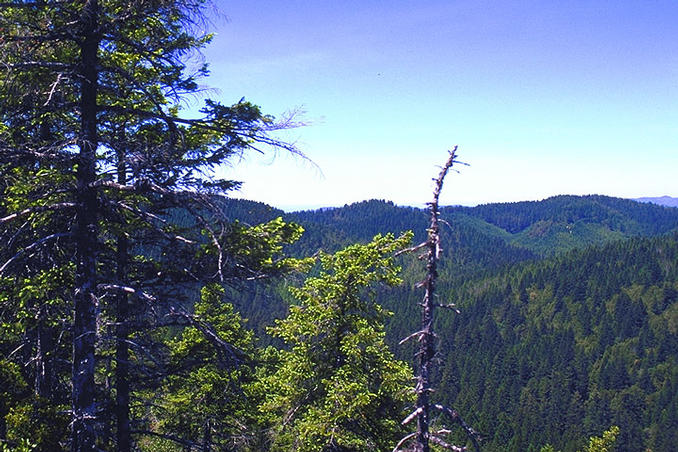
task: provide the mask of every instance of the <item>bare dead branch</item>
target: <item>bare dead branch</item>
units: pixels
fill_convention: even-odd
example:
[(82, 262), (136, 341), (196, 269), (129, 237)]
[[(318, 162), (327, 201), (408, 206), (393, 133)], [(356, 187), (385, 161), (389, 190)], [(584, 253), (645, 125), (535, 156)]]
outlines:
[(423, 332), (425, 331), (418, 331), (416, 332), (411, 334), (399, 342), (399, 345), (401, 345), (412, 339), (416, 337), (420, 341), (422, 336), (427, 333)]
[(177, 316), (188, 321), (190, 325), (199, 330), (204, 336), (215, 348), (222, 364), (229, 365), (238, 365), (245, 362), (248, 357), (244, 352), (231, 344), (223, 340), (215, 330), (208, 324), (202, 321), (197, 317), (183, 310), (177, 310), (171, 307), (169, 315)]
[(62, 203), (57, 203), (45, 206), (38, 206), (25, 209), (19, 212), (14, 213), (0, 219), (0, 224), (8, 222), (13, 220), (19, 217), (35, 213), (46, 212), (44, 211), (72, 208), (76, 207), (77, 204), (72, 202), (64, 202)]
[(92, 188), (104, 187), (108, 188), (112, 188), (122, 192), (137, 192), (141, 191), (141, 187), (148, 188), (140, 183), (135, 185), (131, 185), (121, 184), (108, 180), (100, 179), (95, 182), (89, 185)]
[(177, 234), (169, 234), (161, 228), (157, 226), (156, 222), (165, 223), (167, 221), (150, 213), (141, 211), (137, 209), (120, 202), (114, 204), (119, 207), (135, 214), (136, 215), (157, 233), (169, 241), (176, 241), (192, 245), (198, 244), (197, 242)]
[(422, 242), (421, 244), (409, 248), (403, 249), (395, 253), (395, 256), (398, 256), (402, 254), (417, 251), (425, 247), (427, 244), (426, 242)]
[(63, 74), (59, 72), (55, 81), (52, 85), (48, 94), (48, 98), (44, 104), (43, 103), (43, 107), (47, 107), (50, 103), (58, 85), (61, 80)]
[(3, 264), (0, 268), (0, 275), (2, 275), (4, 271), (9, 265), (20, 257), (27, 252), (32, 250), (49, 241), (58, 239), (64, 237), (68, 237), (72, 235), (71, 233), (56, 233), (47, 236), (29, 245), (21, 250)]
[(407, 424), (420, 415), (424, 408), (420, 407), (415, 410), (409, 415), (401, 422), (401, 425), (405, 425)]
[(117, 291), (138, 296), (148, 301), (157, 301), (156, 297), (153, 296), (143, 291), (141, 291), (132, 287), (128, 286), (113, 284), (98, 284), (97, 287), (98, 290), (107, 291)]
[(403, 445), (416, 436), (416, 432), (407, 435), (401, 439), (395, 447), (392, 452), (398, 452)]
[(438, 410), (447, 415), (450, 420), (455, 423), (459, 425), (466, 433), (469, 438), (472, 442), (477, 452), (480, 452), (480, 447), (479, 442), (480, 438), (480, 434), (467, 424), (461, 417), (457, 411), (449, 408), (440, 404), (435, 404), (434, 407)]
[(467, 450), (465, 447), (461, 447), (449, 444), (436, 435), (430, 435), (429, 440), (433, 443), (437, 444), (445, 449), (451, 450), (457, 452), (464, 452)]
[(450, 303), (452, 304), (434, 304), (435, 307), (440, 308), (453, 310), (455, 313), (459, 314), (462, 312), (457, 308), (456, 304)]

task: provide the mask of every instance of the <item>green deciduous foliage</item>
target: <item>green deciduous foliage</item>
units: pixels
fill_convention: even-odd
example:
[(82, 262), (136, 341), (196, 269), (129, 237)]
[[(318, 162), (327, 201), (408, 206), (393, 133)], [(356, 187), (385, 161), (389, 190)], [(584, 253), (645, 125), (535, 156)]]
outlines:
[(620, 430), (618, 426), (612, 426), (610, 429), (604, 432), (601, 437), (592, 437), (589, 441), (588, 447), (583, 452), (611, 452), (615, 443)]
[(272, 352), (273, 364), (268, 373), (262, 368), (264, 375), (256, 388), (264, 399), (260, 406), (272, 428), (271, 449), (283, 451), (391, 450), (401, 430), (399, 423), (412, 396), (408, 388), (411, 381), (411, 371), (405, 363), (395, 360), (384, 341), (383, 320), (389, 314), (373, 301), (373, 286), (377, 284), (399, 284), (398, 268), (394, 263), (394, 253), (408, 244), (412, 234), (404, 234), (396, 239), (391, 235), (377, 236), (368, 244), (350, 246), (332, 255), (323, 253), (319, 255), (319, 274), (308, 278), (302, 287), (290, 289), (298, 303), (290, 307), (290, 314), (270, 329), (272, 335), (283, 340), (288, 348)]

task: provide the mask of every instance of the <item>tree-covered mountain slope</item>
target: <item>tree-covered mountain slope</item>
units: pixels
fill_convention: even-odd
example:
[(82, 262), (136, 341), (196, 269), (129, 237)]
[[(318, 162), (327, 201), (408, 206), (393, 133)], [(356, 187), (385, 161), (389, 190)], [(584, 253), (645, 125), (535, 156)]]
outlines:
[(538, 201), (489, 204), (472, 207), (447, 207), (443, 212), (455, 212), (478, 218), (509, 233), (505, 238), (511, 244), (524, 247), (542, 255), (552, 255), (575, 248), (636, 236), (649, 236), (662, 234), (678, 227), (678, 209), (650, 204), (643, 204), (631, 200), (598, 195), (584, 196), (561, 195)]
[[(466, 256), (461, 267), (473, 263), (488, 271), (488, 265), (509, 264), (537, 257), (549, 256), (573, 249), (632, 237), (660, 235), (678, 228), (678, 209), (630, 200), (599, 195), (581, 196), (561, 195), (538, 201), (485, 204), (474, 207), (450, 206), (441, 208), (441, 217), (446, 225), (442, 232), (450, 255)], [(380, 200), (370, 200), (340, 207), (287, 213), (258, 202), (230, 199), (225, 199), (222, 204), (231, 217), (249, 223), (268, 221), (277, 216), (299, 223), (305, 230), (304, 236), (289, 251), (294, 254), (311, 254), (319, 249), (334, 250), (357, 241), (366, 242), (379, 233), (413, 230), (416, 243), (423, 242), (428, 219), (425, 209), (395, 205), (391, 202)]]
[[(442, 285), (457, 286), (467, 280), (492, 275), (518, 263), (537, 260), (573, 249), (639, 236), (652, 236), (678, 228), (678, 209), (603, 196), (557, 196), (543, 201), (493, 204), (471, 207), (449, 206), (441, 209), (442, 226), (441, 233), (443, 256), (439, 270)], [(286, 213), (262, 203), (233, 199), (221, 199), (222, 207), (231, 218), (250, 224), (267, 221), (279, 216), (302, 225), (305, 231), (300, 240), (286, 249), (288, 253), (298, 256), (309, 256), (321, 249), (332, 252), (355, 242), (365, 243), (378, 233), (398, 233), (409, 229), (415, 233), (414, 244), (423, 242), (429, 218), (423, 209), (399, 206), (384, 200), (370, 200), (341, 207)], [(285, 289), (274, 290), (270, 288), (241, 291), (235, 302), (258, 330), (263, 331), (262, 323), (285, 314)], [(405, 280), (412, 284), (420, 279), (422, 267), (415, 259), (405, 259)], [(399, 293), (399, 299), (414, 297), (408, 288)], [(417, 316), (407, 316), (402, 328), (409, 327)]]
[(469, 282), (458, 288), (447, 287), (448, 295), (460, 305), (461, 314), (441, 316), (439, 331), (443, 342), (440, 351), (443, 362), (438, 393), (444, 402), (471, 416), (470, 420), (486, 437), (484, 451), (530, 451), (549, 443), (564, 451), (576, 451), (588, 435), (600, 433), (613, 424), (622, 428), (615, 451), (673, 451), (678, 443), (678, 233), (661, 237), (631, 239), (571, 252), (551, 259), (519, 266), (491, 277)]
[[(414, 244), (421, 243), (424, 239), (428, 222), (428, 214), (422, 209), (398, 206), (386, 201), (372, 200), (333, 209), (325, 209), (316, 211), (298, 212), (287, 215), (284, 219), (298, 223), (306, 229), (304, 235), (289, 251), (295, 254), (309, 255), (320, 249), (331, 251), (351, 243), (369, 241), (375, 234), (391, 232), (396, 234), (406, 230), (411, 230), (415, 233)], [(510, 243), (509, 234), (497, 227), (477, 218), (467, 215), (454, 212), (443, 217), (443, 227), (442, 234), (445, 245), (443, 250), (448, 265), (456, 267), (455, 278), (466, 277), (538, 257), (535, 253), (522, 246)]]
[[(563, 196), (536, 202), (443, 208), (443, 248), (438, 291), (441, 300), (456, 302), (462, 313), (441, 312), (437, 329), (441, 338), (437, 398), (462, 412), (470, 423), (484, 434), (483, 451), (537, 451), (547, 442), (563, 452), (579, 450), (589, 436), (600, 434), (614, 424), (621, 428), (616, 451), (672, 451), (678, 442), (678, 233), (672, 232), (678, 225), (678, 210), (602, 196), (575, 197)], [(300, 223), (307, 231), (292, 252), (309, 255), (321, 248), (331, 251), (348, 243), (368, 240), (377, 233), (414, 229), (418, 244), (427, 226), (426, 214), (420, 209), (401, 207), (382, 201), (368, 201), (341, 208), (287, 214), (284, 218)], [(411, 349), (397, 344), (399, 340), (416, 330), (421, 292), (414, 287), (422, 274), (422, 264), (411, 255), (403, 260), (405, 285), (380, 292), (377, 301), (394, 313), (387, 325), (387, 340), (398, 357), (411, 359)], [(236, 304), (259, 332), (274, 317), (284, 316), (285, 283)]]

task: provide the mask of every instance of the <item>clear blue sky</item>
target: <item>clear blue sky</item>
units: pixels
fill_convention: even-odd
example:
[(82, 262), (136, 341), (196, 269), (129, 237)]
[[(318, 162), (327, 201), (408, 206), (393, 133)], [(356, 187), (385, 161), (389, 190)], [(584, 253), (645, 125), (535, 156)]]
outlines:
[(447, 205), (543, 199), (554, 194), (604, 194), (623, 197), (678, 195), (678, 0), (645, 0), (421, 1), (320, 0), (240, 1), (215, 0), (219, 12), (212, 24), (218, 35), (205, 53), (213, 74), (204, 83), (218, 89), (211, 96), (229, 104), (244, 96), (275, 116), (300, 106), (311, 125), (280, 136), (294, 141), (320, 168), (286, 155), (250, 156), (223, 172), (245, 183), (239, 196), (287, 209), (340, 205), (371, 198), (383, 198), (405, 205), (420, 205), (431, 199), (431, 181), (452, 145), (459, 145), (459, 158), (471, 165), (448, 177), (441, 201)]

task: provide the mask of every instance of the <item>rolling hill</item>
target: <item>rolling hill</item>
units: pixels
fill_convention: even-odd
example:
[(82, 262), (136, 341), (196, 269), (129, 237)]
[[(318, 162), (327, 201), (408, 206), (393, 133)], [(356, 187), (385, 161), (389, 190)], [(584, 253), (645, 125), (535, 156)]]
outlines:
[[(537, 451), (548, 442), (564, 452), (580, 450), (586, 438), (618, 424), (621, 430), (616, 452), (646, 450), (670, 452), (678, 440), (678, 209), (602, 196), (559, 196), (536, 202), (493, 204), (470, 207), (449, 206), (441, 209), (443, 252), (438, 283), (438, 296), (459, 305), (461, 314), (440, 312), (437, 329), (441, 340), (437, 398), (459, 410), (484, 436), (483, 451)], [(305, 236), (287, 252), (307, 256), (321, 249), (332, 251), (351, 243), (365, 241), (378, 233), (415, 230), (417, 240), (422, 240), (429, 220), (425, 211), (375, 199), (338, 208), (286, 214), (261, 204), (227, 200), (225, 207), (246, 222), (264, 221), (280, 215), (305, 227)], [(411, 350), (396, 343), (416, 329), (421, 292), (413, 286), (422, 275), (422, 264), (411, 256), (403, 258), (405, 285), (380, 292), (376, 300), (394, 313), (387, 325), (387, 339), (398, 356), (411, 360)], [(236, 306), (259, 332), (276, 317), (285, 315), (285, 283), (236, 295)]]

